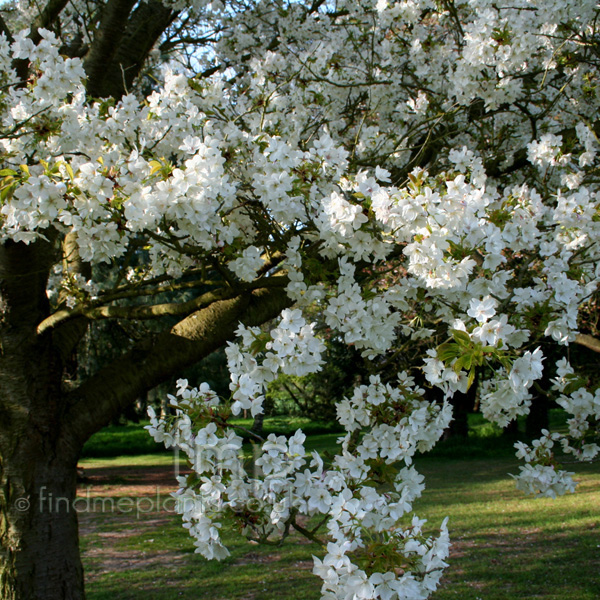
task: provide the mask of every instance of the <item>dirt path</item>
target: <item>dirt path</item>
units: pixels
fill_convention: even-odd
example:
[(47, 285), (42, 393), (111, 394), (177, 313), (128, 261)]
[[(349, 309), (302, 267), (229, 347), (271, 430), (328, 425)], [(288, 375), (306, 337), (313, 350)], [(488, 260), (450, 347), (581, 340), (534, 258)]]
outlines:
[(161, 564), (176, 566), (184, 561), (184, 554), (152, 547), (150, 552), (138, 549), (133, 545), (127, 546), (128, 539), (146, 534), (151, 537), (152, 532), (171, 524), (175, 517), (173, 493), (178, 487), (171, 465), (159, 466), (87, 467), (78, 488), (78, 498), (76, 502), (83, 548), (82, 554), (86, 565), (86, 582), (92, 583), (105, 574), (145, 568)]

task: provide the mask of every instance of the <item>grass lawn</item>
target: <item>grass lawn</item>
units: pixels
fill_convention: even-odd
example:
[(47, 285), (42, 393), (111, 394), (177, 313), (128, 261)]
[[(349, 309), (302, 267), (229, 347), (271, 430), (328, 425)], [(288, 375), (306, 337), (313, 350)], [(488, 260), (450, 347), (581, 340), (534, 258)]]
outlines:
[[(93, 435), (84, 446), (82, 455), (84, 459), (95, 458), (104, 458), (150, 454), (163, 454), (170, 457), (171, 452), (164, 449), (164, 445), (155, 443), (144, 427), (149, 421), (121, 425), (111, 425)], [(493, 424), (485, 420), (480, 413), (469, 414), (469, 437), (467, 441), (461, 438), (451, 439), (438, 443), (430, 454), (445, 458), (514, 456), (513, 440), (502, 436), (502, 430)], [(300, 427), (307, 436), (310, 449), (335, 444), (336, 435), (344, 432), (336, 422), (316, 422), (304, 417), (273, 416), (265, 418), (262, 435), (266, 438), (271, 433), (290, 436)], [(230, 420), (231, 425), (241, 427), (236, 432), (247, 441), (252, 439), (248, 432), (253, 424), (253, 419), (234, 418)], [(565, 411), (555, 409), (550, 411), (550, 430), (565, 430)], [(524, 420), (521, 418), (520, 429), (524, 430)]]
[[(451, 459), (434, 456), (420, 458), (416, 465), (426, 476), (427, 490), (414, 507), (418, 515), (428, 519), (433, 531), (447, 514), (453, 544), (450, 561), (441, 589), (432, 597), (436, 599), (490, 600), (543, 599), (596, 600), (600, 597), (600, 476), (598, 465), (572, 465), (580, 482), (577, 493), (554, 500), (527, 498), (517, 491), (507, 473), (516, 471), (516, 462), (513, 458)], [(80, 512), (88, 600), (172, 600), (319, 600), (319, 580), (311, 574), (313, 554), (319, 554), (319, 547), (293, 535), (283, 547), (265, 547), (249, 544), (226, 524), (222, 533), (232, 555), (222, 563), (210, 562), (193, 553), (193, 543), (168, 505), (171, 456), (165, 454), (136, 457), (88, 459), (82, 462), (90, 479), (79, 493), (88, 497), (116, 501), (120, 498), (139, 498), (139, 510), (115, 510), (115, 506)], [(311, 437), (311, 447), (332, 447), (335, 433)]]
[[(98, 458), (127, 456), (136, 456), (146, 454), (158, 454), (162, 453), (170, 456), (170, 452), (165, 450), (163, 445), (155, 442), (144, 428), (150, 421), (143, 421), (139, 423), (130, 423), (122, 425), (111, 425), (94, 434), (85, 445), (82, 454), (84, 458)], [(291, 435), (300, 427), (307, 435), (322, 435), (343, 431), (338, 424), (327, 422), (314, 422), (307, 418), (297, 417), (275, 417), (267, 417), (264, 421), (263, 434), (264, 438), (271, 433), (279, 435)], [(247, 430), (253, 426), (253, 419), (246, 419), (238, 418), (230, 420), (230, 424), (239, 426)], [(245, 439), (250, 439), (249, 435), (240, 428), (237, 433)]]
[(501, 600), (542, 598), (550, 600), (597, 600), (600, 596), (600, 473), (597, 465), (573, 465), (579, 483), (577, 493), (554, 499), (526, 497), (516, 489), (507, 472), (517, 473), (516, 459), (443, 461), (424, 458), (417, 466), (426, 477), (428, 489), (415, 505), (416, 512), (436, 524), (447, 514), (450, 518), (449, 527), (453, 545), (442, 588), (432, 597), (436, 600), (463, 599)]

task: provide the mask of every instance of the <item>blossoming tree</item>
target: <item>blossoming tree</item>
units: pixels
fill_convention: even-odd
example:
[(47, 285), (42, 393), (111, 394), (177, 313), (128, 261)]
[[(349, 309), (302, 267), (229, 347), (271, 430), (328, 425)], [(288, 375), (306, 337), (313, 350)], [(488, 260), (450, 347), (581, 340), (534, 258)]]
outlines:
[[(449, 551), (446, 522), (433, 537), (423, 534), (424, 521), (410, 512), (425, 483), (411, 463), (415, 453), (433, 447), (452, 418), (449, 398), (478, 378), (483, 415), (503, 426), (529, 410), (532, 385), (549, 369), (560, 403), (570, 414), (568, 435), (546, 432), (536, 444), (517, 448), (525, 463), (516, 481), (525, 492), (551, 496), (575, 489), (571, 476), (554, 462), (553, 445), (586, 461), (596, 457), (600, 393), (587, 388), (568, 362), (568, 344), (581, 343), (597, 351), (600, 343), (580, 325), (580, 313), (592, 310), (598, 283), (598, 11), (595, 2), (453, 0), (265, 2), (160, 3), (113, 0), (95, 5), (51, 0), (38, 15), (27, 1), (2, 10), (0, 46), (1, 248), (0, 590), (7, 599), (84, 597), (74, 500), (76, 461), (84, 441), (144, 391), (227, 343), (232, 398), (220, 399), (206, 385), (194, 390), (181, 380), (171, 419), (152, 417), (151, 434), (186, 451), (196, 474), (180, 481), (179, 508), (201, 554), (218, 560), (228, 554), (219, 537), (219, 519), (237, 518), (248, 537), (262, 541), (285, 536), (292, 527), (325, 545), (327, 553), (315, 558), (315, 572), (323, 581), (323, 599), (425, 599), (437, 586)], [(265, 440), (256, 463), (261, 473), (245, 474), (240, 454), (241, 440), (227, 420), (244, 409), (260, 415), (265, 389), (281, 373), (300, 377), (320, 369), (323, 344), (307, 316), (317, 307), (334, 335), (372, 358), (419, 339), (425, 381), (447, 396), (443, 403), (429, 401), (411, 373), (400, 373), (393, 384), (373, 377), (337, 406), (345, 432), (338, 455), (327, 466), (316, 453), (306, 459), (303, 433)], [(95, 320), (158, 323), (116, 358), (89, 375), (69, 376), (80, 343)], [(543, 360), (548, 341), (566, 349), (556, 365)], [(301, 515), (319, 515), (320, 528), (306, 530)], [(278, 317), (268, 333), (257, 326)], [(66, 502), (43, 503), (51, 495)]]

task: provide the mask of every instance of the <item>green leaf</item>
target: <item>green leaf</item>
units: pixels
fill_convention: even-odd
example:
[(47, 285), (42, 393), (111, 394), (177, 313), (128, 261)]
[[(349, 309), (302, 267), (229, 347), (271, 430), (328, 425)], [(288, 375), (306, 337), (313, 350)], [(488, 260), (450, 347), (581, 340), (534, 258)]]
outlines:
[(577, 377), (566, 385), (563, 393), (568, 396), (579, 389), (585, 385), (585, 382), (581, 378)]
[(459, 373), (463, 368), (467, 370), (471, 368), (472, 364), (472, 353), (467, 353), (469, 354), (465, 354), (459, 358), (457, 360), (453, 366), (454, 373)]
[(0, 202), (4, 202), (9, 195), (11, 195), (14, 190), (16, 186), (14, 184), (5, 187), (1, 190), (0, 195)]
[(12, 169), (6, 168), (1, 170), (0, 171), (0, 177), (12, 176), (16, 176), (17, 174), (17, 172)]
[(467, 346), (471, 344), (471, 339), (468, 333), (464, 331), (455, 329), (452, 331), (452, 335), (455, 341), (459, 343), (460, 345)]
[(456, 357), (460, 354), (460, 345), (453, 343), (444, 343), (437, 348), (437, 358), (443, 362), (446, 362), (451, 360)]
[(152, 160), (148, 162), (151, 167), (151, 171), (150, 175), (152, 175), (161, 170), (163, 166), (159, 161), (155, 160)]
[(476, 373), (476, 371), (474, 367), (472, 367), (469, 373), (469, 375), (467, 385), (467, 389), (469, 389), (472, 385), (474, 381)]
[(254, 340), (250, 345), (249, 350), (254, 355), (260, 354), (266, 352), (267, 348), (266, 347), (268, 343), (271, 339), (269, 335), (263, 332), (256, 336)]

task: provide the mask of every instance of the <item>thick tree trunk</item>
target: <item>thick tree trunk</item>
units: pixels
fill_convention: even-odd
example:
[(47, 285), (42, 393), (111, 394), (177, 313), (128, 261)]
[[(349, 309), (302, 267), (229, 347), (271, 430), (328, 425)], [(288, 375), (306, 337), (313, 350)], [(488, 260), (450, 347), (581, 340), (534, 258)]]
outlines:
[(76, 489), (76, 466), (57, 456), (41, 456), (28, 440), (17, 443), (16, 454), (2, 460), (0, 503), (0, 596), (5, 600), (79, 600), (84, 598), (83, 573), (79, 552), (76, 506), (74, 502)]
[(542, 429), (549, 429), (549, 400), (545, 395), (537, 394), (532, 397), (530, 410), (526, 418), (525, 425), (525, 436), (531, 439), (540, 437)]
[[(532, 439), (540, 437), (542, 429), (549, 429), (549, 416), (550, 400), (548, 396), (548, 392), (552, 387), (552, 374), (549, 367), (545, 367), (543, 371), (541, 380), (538, 381), (536, 386), (532, 388), (533, 396), (530, 409), (525, 422), (525, 431), (526, 437)], [(547, 362), (550, 362), (549, 358), (552, 356), (552, 351), (556, 352), (556, 346), (549, 348)]]
[(448, 437), (455, 437), (468, 438), (469, 430), (468, 415), (473, 411), (475, 403), (478, 384), (478, 376), (466, 393), (457, 392), (452, 398), (453, 414), (453, 418), (447, 431)]
[(78, 546), (77, 517), (73, 509), (76, 489), (76, 465), (78, 450), (60, 424), (65, 400), (61, 388), (62, 361), (49, 336), (37, 336), (36, 325), (48, 314), (48, 303), (45, 291), (48, 273), (54, 252), (52, 243), (41, 241), (27, 245), (8, 242), (0, 248), (0, 556), (0, 597), (5, 600), (66, 600), (83, 598), (83, 577)]

